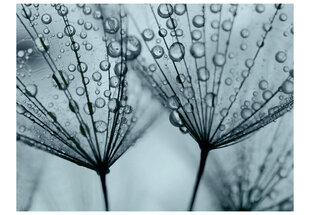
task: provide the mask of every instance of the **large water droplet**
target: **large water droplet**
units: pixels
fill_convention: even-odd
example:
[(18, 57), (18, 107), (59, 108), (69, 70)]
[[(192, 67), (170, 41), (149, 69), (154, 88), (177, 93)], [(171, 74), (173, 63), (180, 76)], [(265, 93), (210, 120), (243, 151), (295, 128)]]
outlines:
[(167, 18), (173, 14), (173, 8), (171, 4), (160, 4), (158, 7), (157, 11), (159, 16), (163, 18)]
[(208, 68), (202, 67), (198, 69), (198, 79), (201, 81), (207, 81), (209, 79), (210, 75), (208, 70), (206, 69)]
[(152, 54), (155, 59), (158, 59), (162, 57), (164, 53), (164, 49), (159, 45), (157, 45), (153, 47), (151, 51)]
[(100, 62), (99, 66), (102, 71), (106, 71), (109, 70), (111, 65), (109, 61), (105, 60), (104, 60)]
[(145, 41), (149, 41), (153, 39), (154, 37), (154, 32), (150, 29), (146, 29), (142, 32), (142, 36)]
[(177, 62), (181, 61), (184, 57), (185, 53), (185, 49), (183, 44), (179, 42), (176, 42), (172, 44), (169, 49), (169, 56), (171, 60)]
[(106, 103), (104, 99), (100, 97), (95, 100), (95, 104), (97, 108), (103, 108), (104, 107)]
[(118, 19), (114, 17), (108, 17), (110, 18), (106, 18), (104, 22), (104, 29), (107, 33), (114, 34), (118, 31), (120, 26), (119, 23)]
[(50, 24), (52, 21), (52, 17), (50, 16), (51, 15), (46, 13), (42, 15), (41, 18), (42, 23), (46, 24)]
[(96, 132), (100, 133), (104, 133), (107, 129), (107, 123), (101, 120), (95, 122), (95, 126)]
[(174, 110), (170, 113), (169, 118), (170, 122), (173, 126), (178, 127), (182, 127), (183, 125), (183, 123), (178, 112), (175, 110)]
[(37, 87), (38, 86), (34, 84), (30, 84), (26, 86), (26, 94), (31, 97), (35, 97), (36, 96), (38, 91)]
[(205, 54), (205, 50), (204, 43), (200, 42), (197, 42), (193, 43), (190, 49), (190, 51), (191, 55), (195, 58), (199, 58), (204, 56)]
[(226, 58), (224, 54), (223, 53), (219, 53), (219, 52), (215, 54), (213, 58), (213, 62), (215, 66), (219, 66), (220, 67), (224, 65), (226, 61)]
[(287, 57), (286, 53), (282, 51), (278, 51), (275, 56), (275, 58), (278, 63), (282, 63), (286, 61)]
[(282, 84), (281, 89), (281, 91), (286, 94), (292, 94), (294, 90), (294, 83), (292, 81), (288, 80), (287, 80)]
[(113, 41), (109, 43), (107, 53), (108, 51), (108, 55), (112, 57), (119, 57), (121, 54), (121, 44), (117, 41)]
[(123, 62), (120, 62), (116, 64), (114, 68), (115, 75), (119, 77), (122, 76), (126, 75), (127, 71), (128, 71), (127, 64)]
[(205, 22), (204, 17), (201, 15), (197, 15), (193, 18), (192, 22), (195, 27), (200, 28), (204, 26)]

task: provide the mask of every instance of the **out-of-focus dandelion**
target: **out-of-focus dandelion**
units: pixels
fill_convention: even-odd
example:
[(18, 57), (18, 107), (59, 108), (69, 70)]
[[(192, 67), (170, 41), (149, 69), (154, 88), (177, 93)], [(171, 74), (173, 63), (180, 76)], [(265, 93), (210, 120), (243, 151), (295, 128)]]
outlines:
[[(293, 144), (292, 121), (289, 113), (279, 121), (278, 126), (273, 134), (272, 129), (266, 130), (248, 140), (253, 144), (241, 144), (232, 151), (230, 151), (228, 156), (236, 159), (232, 159), (227, 164), (227, 154), (223, 156), (216, 156), (214, 168), (210, 168), (205, 181), (212, 192), (212, 196), (214, 196), (216, 201), (219, 205), (221, 210), (240, 211), (254, 211), (258, 210), (263, 211), (277, 210), (284, 211), (293, 210)], [(259, 137), (264, 136), (264, 141)]]
[[(147, 94), (144, 96), (139, 93), (141, 89), (137, 78), (128, 71), (127, 61), (135, 59), (140, 53), (141, 45), (136, 37), (128, 35), (127, 15), (120, 5), (72, 5), (54, 4), (50, 5), (32, 4), (17, 5), (17, 113), (17, 141), (45, 151), (79, 165), (96, 171), (100, 177), (105, 201), (106, 210), (109, 210), (106, 182), (106, 175), (109, 169), (136, 140), (141, 137), (154, 120), (155, 115), (152, 107), (142, 108), (148, 100)], [(132, 86), (127, 83), (134, 82)], [(131, 105), (135, 105), (134, 109)]]
[(293, 108), (293, 6), (280, 4), (272, 5), (227, 5), (215, 4), (207, 5), (161, 4), (144, 6), (131, 5), (127, 7), (144, 43), (142, 53), (137, 59), (135, 68), (157, 97), (171, 111), (169, 121), (184, 133), (189, 133), (198, 144), (201, 150), (200, 164), (189, 208), (192, 211), (199, 184), (208, 155), (211, 150), (227, 147), (242, 141), (261, 128), (277, 119)]

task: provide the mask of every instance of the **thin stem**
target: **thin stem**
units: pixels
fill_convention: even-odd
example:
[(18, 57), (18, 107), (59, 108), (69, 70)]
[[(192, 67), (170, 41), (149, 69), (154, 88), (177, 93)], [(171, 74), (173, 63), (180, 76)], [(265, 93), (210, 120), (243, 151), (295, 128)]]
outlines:
[(209, 151), (209, 149), (202, 149), (201, 152), (200, 162), (198, 172), (196, 179), (195, 185), (192, 196), (189, 208), (189, 211), (192, 211), (193, 209), (193, 208), (197, 193), (200, 181), (203, 174), (204, 169), (206, 162)]
[(108, 195), (107, 191), (106, 182), (106, 173), (104, 171), (100, 171), (100, 174), (99, 172), (102, 188), (103, 194), (105, 203), (105, 207), (106, 211), (109, 211)]

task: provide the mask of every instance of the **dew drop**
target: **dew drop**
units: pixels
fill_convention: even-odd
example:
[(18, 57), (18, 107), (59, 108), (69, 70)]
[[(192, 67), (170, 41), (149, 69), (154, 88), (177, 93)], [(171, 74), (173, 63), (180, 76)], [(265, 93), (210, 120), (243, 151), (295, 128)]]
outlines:
[(268, 82), (265, 80), (261, 80), (259, 83), (259, 88), (262, 90), (266, 90), (268, 87)]
[(155, 59), (158, 59), (162, 57), (164, 53), (164, 49), (159, 45), (157, 45), (153, 47), (151, 51), (152, 54)]
[(178, 97), (174, 96), (172, 96), (168, 98), (167, 103), (169, 108), (173, 110), (177, 110), (180, 106), (180, 103)]
[(192, 22), (195, 27), (200, 28), (204, 26), (205, 22), (204, 17), (201, 15), (197, 15), (193, 18)]
[(171, 4), (160, 4), (158, 7), (157, 11), (159, 16), (163, 18), (167, 18), (171, 16), (173, 13), (173, 8)]
[(109, 61), (105, 60), (104, 60), (100, 62), (99, 67), (102, 71), (106, 71), (109, 70), (111, 65)]
[(205, 54), (205, 50), (204, 43), (200, 42), (197, 42), (193, 43), (190, 49), (190, 51), (191, 55), (195, 58), (199, 58), (204, 56)]
[(35, 97), (36, 96), (38, 91), (37, 87), (38, 86), (34, 84), (30, 84), (26, 86), (26, 94), (31, 97)]
[(115, 88), (119, 86), (119, 82), (120, 82), (118, 77), (114, 76), (112, 76), (109, 81), (110, 85), (110, 87)]
[(276, 61), (279, 63), (284, 63), (286, 61), (287, 57), (286, 53), (282, 51), (278, 51), (275, 56)]
[(170, 122), (173, 126), (178, 127), (182, 127), (183, 125), (183, 123), (178, 112), (175, 110), (174, 110), (170, 113), (169, 118)]
[(121, 54), (121, 44), (117, 41), (113, 41), (109, 43), (107, 53), (108, 51), (108, 55), (115, 58), (115, 57), (119, 57)]
[(190, 99), (194, 97), (194, 91), (192, 87), (185, 87), (183, 93), (185, 97), (185, 98)]
[(100, 81), (102, 77), (101, 72), (100, 74), (97, 70), (97, 72), (95, 72), (92, 74), (92, 78), (95, 82), (99, 82)]
[(194, 41), (195, 40), (200, 40), (202, 36), (202, 35), (201, 31), (197, 30), (193, 30), (195, 31), (192, 31), (191, 35)]
[(259, 13), (263, 13), (265, 10), (265, 5), (261, 4), (257, 4), (255, 7), (256, 12)]
[(292, 81), (288, 80), (286, 80), (281, 86), (281, 91), (286, 94), (292, 94), (294, 90), (294, 85)]
[(69, 102), (69, 108), (72, 112), (77, 113), (79, 112), (79, 107), (76, 101), (72, 99), (70, 99)]
[(104, 99), (100, 97), (95, 100), (95, 104), (97, 108), (103, 108), (104, 107), (106, 103)]
[(184, 57), (185, 53), (185, 49), (183, 44), (179, 42), (176, 42), (172, 44), (169, 49), (169, 56), (172, 61), (176, 62), (180, 62)]
[(127, 71), (128, 71), (127, 64), (123, 62), (120, 62), (116, 64), (114, 68), (114, 71), (115, 75), (119, 77), (122, 76), (126, 75)]
[(240, 114), (243, 119), (246, 119), (251, 116), (252, 112), (253, 111), (249, 108), (245, 108), (243, 109), (242, 109)]
[(174, 6), (174, 10), (175, 14), (179, 15), (179, 16), (184, 14), (186, 10), (186, 8), (185, 4), (175, 4)]
[(105, 19), (104, 24), (104, 29), (107, 33), (114, 34), (118, 31), (120, 26), (119, 23), (118, 19), (117, 19), (114, 17), (109, 17)]
[(145, 41), (151, 41), (154, 37), (154, 32), (150, 29), (146, 29), (142, 32), (142, 36)]
[(208, 69), (204, 67), (200, 67), (198, 70), (198, 79), (201, 81), (207, 81), (209, 79), (210, 75), (208, 70), (206, 70)]
[(100, 133), (104, 133), (107, 129), (107, 123), (101, 120), (99, 120), (95, 122), (95, 126), (96, 132)]
[(50, 16), (51, 15), (46, 13), (42, 15), (41, 19), (42, 23), (46, 24), (50, 24), (52, 21), (52, 17)]
[(118, 111), (120, 104), (119, 106), (119, 101), (115, 98), (111, 98), (113, 99), (110, 99), (108, 103), (108, 107), (109, 111), (114, 113)]
[(223, 53), (219, 53), (219, 52), (215, 54), (213, 58), (213, 62), (215, 66), (219, 66), (220, 67), (224, 65), (226, 61), (226, 58), (224, 54)]

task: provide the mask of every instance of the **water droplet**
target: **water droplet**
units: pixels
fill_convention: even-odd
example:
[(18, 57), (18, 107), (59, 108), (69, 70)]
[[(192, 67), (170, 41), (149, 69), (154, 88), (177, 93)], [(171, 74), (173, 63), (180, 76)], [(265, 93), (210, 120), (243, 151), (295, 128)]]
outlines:
[(72, 99), (70, 99), (69, 102), (69, 108), (72, 112), (77, 113), (79, 112), (79, 107), (76, 101)]
[(201, 81), (207, 81), (209, 79), (210, 75), (208, 70), (206, 70), (208, 69), (204, 67), (200, 67), (198, 70), (198, 79)]
[(95, 100), (95, 104), (97, 108), (103, 108), (104, 107), (106, 102), (105, 101), (103, 98), (100, 97)]
[(228, 77), (228, 78), (225, 79), (225, 83), (228, 87), (229, 86), (232, 84), (232, 79)]
[(157, 45), (153, 47), (151, 51), (152, 54), (155, 59), (158, 59), (162, 57), (164, 53), (164, 49), (159, 45)]
[(219, 4), (211, 4), (210, 7), (210, 11), (213, 13), (219, 13), (217, 12), (221, 11), (221, 5)]
[(76, 90), (76, 94), (80, 96), (84, 95), (85, 91), (83, 87), (78, 87)]
[(262, 90), (266, 90), (268, 87), (268, 82), (265, 80), (261, 80), (259, 83), (259, 88)]
[(272, 92), (268, 90), (267, 90), (263, 92), (263, 99), (266, 100), (270, 99), (272, 96)]
[(219, 53), (219, 52), (215, 54), (213, 58), (213, 62), (215, 66), (219, 66), (220, 67), (224, 65), (226, 61), (226, 58), (224, 54), (223, 53)]
[(71, 37), (75, 35), (76, 31), (74, 27), (75, 26), (69, 25), (64, 28), (64, 32), (66, 36)]
[(78, 71), (84, 73), (88, 70), (88, 67), (86, 63), (82, 62), (77, 66)]
[(94, 114), (96, 110), (96, 107), (93, 103), (89, 102), (91, 103), (86, 103), (83, 108), (84, 112), (88, 115), (90, 115)]
[(25, 107), (19, 104), (17, 104), (16, 107), (16, 112), (19, 114), (24, 114), (26, 111), (26, 109), (24, 108)]
[(175, 110), (179, 108), (180, 106), (180, 102), (178, 98), (179, 97), (173, 96), (172, 96), (168, 98), (167, 103), (168, 103), (168, 107), (172, 109), (173, 110)]
[(158, 33), (160, 37), (165, 37), (167, 34), (167, 30), (165, 28), (161, 28)]
[(194, 91), (192, 87), (185, 87), (183, 93), (185, 97), (185, 98), (190, 99), (194, 97)]
[(286, 94), (292, 94), (294, 90), (294, 83), (292, 81), (288, 80), (286, 80), (281, 86), (281, 91)]
[(145, 41), (149, 41), (153, 39), (154, 37), (154, 32), (150, 29), (146, 29), (142, 32), (142, 36)]
[(49, 47), (49, 44), (48, 40), (43, 37), (44, 36), (40, 34), (35, 40), (35, 44), (38, 49), (40, 52), (44, 52), (48, 51)]
[(101, 120), (95, 122), (95, 126), (96, 132), (100, 133), (104, 133), (107, 129), (107, 123)]
[(109, 61), (105, 60), (104, 60), (100, 62), (99, 67), (102, 71), (106, 71), (109, 70), (111, 65)]
[(250, 68), (254, 66), (254, 60), (252, 58), (248, 58), (245, 62), (245, 66), (248, 68)]
[(216, 104), (216, 96), (212, 93), (207, 93), (205, 97), (206, 105), (210, 107), (214, 107)]
[(252, 107), (253, 111), (254, 109), (255, 111), (260, 109), (261, 108), (261, 104), (258, 102), (254, 102), (251, 107)]
[(104, 29), (107, 33), (114, 34), (118, 31), (120, 26), (119, 23), (118, 19), (117, 19), (114, 17), (109, 17), (105, 19), (104, 24)]
[(42, 23), (46, 24), (50, 24), (52, 21), (52, 17), (50, 16), (51, 15), (46, 13), (42, 15), (41, 19)]
[(159, 16), (163, 18), (167, 18), (173, 14), (173, 8), (171, 4), (160, 4), (158, 7), (157, 11)]
[(167, 28), (172, 30), (176, 28), (177, 27), (177, 23), (176, 19), (172, 18), (171, 18), (167, 19), (167, 20), (166, 24)]
[(246, 108), (242, 109), (240, 114), (243, 119), (246, 119), (252, 115), (252, 110), (249, 108)]
[(193, 18), (192, 22), (195, 27), (200, 28), (204, 26), (205, 22), (204, 17), (201, 15), (197, 15)]
[(138, 57), (141, 52), (141, 44), (139, 40), (134, 36), (128, 36), (127, 38), (126, 36), (125, 42), (127, 47), (126, 48), (126, 56), (127, 60), (133, 60)]
[(122, 76), (126, 75), (127, 71), (128, 71), (127, 64), (123, 62), (121, 62), (117, 63), (114, 67), (114, 71), (115, 75), (119, 77)]
[(282, 63), (286, 61), (287, 57), (286, 53), (282, 51), (278, 51), (275, 56), (275, 58), (278, 63)]
[(200, 42), (197, 42), (193, 43), (190, 49), (190, 51), (191, 55), (195, 58), (199, 58), (204, 56), (205, 54), (205, 50), (204, 43)]
[(225, 31), (230, 31), (232, 28), (232, 22), (229, 20), (224, 20), (222, 24), (222, 29)]
[(256, 12), (259, 13), (263, 13), (265, 10), (265, 5), (261, 4), (257, 4), (255, 7)]
[(108, 55), (112, 57), (119, 57), (121, 54), (121, 44), (117, 41), (113, 41), (109, 43), (107, 53), (108, 51)]
[(190, 103), (186, 103), (184, 106), (184, 108), (185, 112), (190, 113), (192, 113), (194, 109), (193, 105)]
[(283, 21), (283, 22), (287, 20), (287, 15), (285, 13), (281, 13), (279, 17), (280, 20)]
[(114, 113), (118, 111), (119, 107), (119, 101), (115, 98), (111, 98), (113, 99), (110, 99), (108, 103), (108, 107), (109, 111)]
[(92, 78), (95, 82), (99, 82), (100, 81), (102, 77), (101, 72), (100, 74), (97, 70), (97, 72), (95, 72), (92, 74)]
[(84, 123), (83, 122), (80, 126), (80, 130), (82, 135), (84, 136), (88, 136), (89, 132), (89, 130), (88, 126)]
[(31, 97), (35, 97), (36, 96), (38, 91), (37, 87), (38, 86), (34, 84), (30, 84), (26, 86), (26, 94)]
[(248, 194), (248, 197), (251, 203), (259, 201), (262, 195), (262, 190), (258, 187), (254, 187), (252, 188), (251, 188)]
[(241, 37), (246, 38), (248, 38), (250, 34), (249, 30), (245, 28), (243, 29), (242, 29), (240, 33)]
[(176, 79), (177, 83), (184, 83), (185, 79), (185, 76), (182, 74), (178, 75), (177, 74)]
[(184, 57), (185, 53), (185, 49), (182, 43), (178, 42), (176, 42), (172, 44), (169, 49), (169, 56), (171, 60), (177, 62), (181, 61)]
[(175, 4), (174, 6), (174, 10), (175, 14), (179, 15), (179, 16), (184, 14), (186, 10), (186, 8), (185, 4)]
[(170, 113), (169, 118), (170, 122), (173, 126), (178, 127), (182, 127), (183, 125), (183, 123), (178, 112), (175, 110), (174, 110)]
[(118, 77), (114, 76), (112, 76), (109, 81), (110, 85), (110, 87), (114, 88), (118, 87), (120, 82)]
[(201, 31), (197, 30), (193, 30), (195, 31), (192, 31), (191, 35), (194, 41), (195, 40), (200, 40), (202, 36), (202, 35)]

